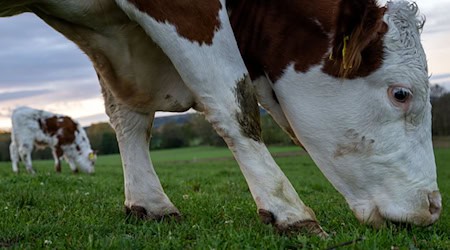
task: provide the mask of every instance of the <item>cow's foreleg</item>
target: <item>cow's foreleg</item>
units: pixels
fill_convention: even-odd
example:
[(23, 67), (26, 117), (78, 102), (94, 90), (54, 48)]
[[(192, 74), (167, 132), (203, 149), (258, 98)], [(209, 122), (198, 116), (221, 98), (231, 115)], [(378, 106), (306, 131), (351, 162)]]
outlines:
[(291, 139), (296, 145), (303, 147), (299, 140), (298, 140), (285, 115), (281, 108), (274, 91), (273, 90), (269, 81), (266, 77), (261, 77), (253, 81), (260, 105), (269, 113), (274, 120), (283, 130)]
[(61, 173), (61, 158), (63, 154), (63, 153), (62, 149), (58, 146), (57, 146), (52, 149), (52, 154), (54, 159), (55, 165), (55, 170), (57, 173)]
[(19, 155), (18, 151), (17, 146), (14, 142), (15, 141), (12, 141), (9, 148), (10, 150), (10, 156), (12, 164), (12, 169), (14, 173), (19, 173), (19, 167), (18, 169), (19, 159)]
[(77, 174), (79, 171), (77, 166), (75, 162), (73, 161), (68, 157), (66, 156), (68, 155), (64, 155), (64, 157), (65, 161), (69, 164), (70, 170), (71, 168), (72, 173)]
[[(262, 141), (259, 120), (259, 110), (254, 89), (249, 79), (247, 71), (239, 52), (229, 23), (224, 1), (209, 0), (210, 6), (219, 6), (218, 13), (211, 13), (218, 19), (218, 25), (208, 30), (208, 27), (202, 26), (204, 18), (211, 17), (209, 11), (215, 11), (207, 8), (206, 13), (182, 13), (186, 21), (173, 25), (168, 21), (161, 20), (162, 16), (152, 17), (153, 10), (151, 1), (133, 1), (136, 5), (124, 0), (116, 0), (129, 16), (137, 21), (170, 58), (188, 87), (196, 97), (199, 106), (203, 109), (207, 119), (211, 122), (216, 130), (225, 140), (238, 162), (256, 202), (261, 219), (266, 223), (272, 223), (281, 230), (304, 230), (323, 235), (325, 234), (317, 222), (313, 211), (303, 204), (290, 182), (277, 165)], [(170, 15), (171, 6), (158, 6), (165, 9), (165, 13)], [(189, 33), (185, 33), (182, 26), (188, 24)], [(193, 1), (192, 4), (203, 4)]]
[(105, 108), (111, 123), (116, 133), (120, 151), (123, 166), (125, 187), (125, 205), (126, 213), (134, 215), (140, 218), (149, 219), (162, 219), (163, 217), (170, 216), (179, 217), (179, 210), (174, 206), (164, 192), (150, 159), (149, 154), (150, 133), (154, 114), (144, 114), (135, 112), (123, 105), (117, 103), (113, 95), (107, 89), (102, 88), (105, 101)]

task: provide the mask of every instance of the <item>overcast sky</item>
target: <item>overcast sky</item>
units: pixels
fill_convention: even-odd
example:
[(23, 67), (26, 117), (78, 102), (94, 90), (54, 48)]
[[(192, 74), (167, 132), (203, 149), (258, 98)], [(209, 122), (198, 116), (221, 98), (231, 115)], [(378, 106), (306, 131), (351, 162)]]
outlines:
[[(79, 120), (84, 125), (88, 125), (94, 122), (107, 121), (96, 75), (87, 57), (72, 43), (31, 14), (24, 14), (19, 16), (6, 18), (0, 18), (0, 129), (7, 129), (11, 126), (10, 121), (11, 109), (21, 105), (26, 105), (68, 115)], [(441, 84), (450, 90), (450, 0), (417, 0), (421, 13), (425, 15), (427, 21), (422, 36), (423, 44), (428, 58), (430, 75), (432, 74), (431, 82)], [(378, 1), (384, 3), (387, 1)]]

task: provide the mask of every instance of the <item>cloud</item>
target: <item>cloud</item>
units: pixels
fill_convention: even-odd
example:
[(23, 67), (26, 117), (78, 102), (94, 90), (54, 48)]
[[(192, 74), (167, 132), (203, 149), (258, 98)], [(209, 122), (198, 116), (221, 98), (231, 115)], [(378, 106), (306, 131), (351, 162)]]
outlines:
[(61, 79), (76, 79), (89, 77), (95, 79), (95, 73), (89, 60), (77, 46), (55, 31), (50, 28), (44, 23), (36, 17), (31, 14), (25, 14), (19, 16), (0, 19), (0, 48), (5, 48), (0, 51), (0, 90), (4, 91), (12, 87), (32, 87), (36, 85), (42, 85), (54, 81), (61, 81)]
[[(9, 117), (13, 108), (22, 105), (45, 109), (55, 112), (67, 114), (79, 119), (84, 123), (102, 121), (106, 121), (100, 89), (96, 75), (91, 63), (85, 54), (74, 44), (32, 14), (24, 14), (14, 17), (0, 18), (0, 128), (10, 127)], [(440, 84), (450, 90), (450, 27), (450, 0), (416, 0), (421, 13), (426, 16), (426, 22), (422, 36), (423, 44), (427, 54), (431, 77), (430, 82)], [(381, 5), (388, 0), (380, 0)]]
[(1, 93), (0, 91), (0, 103), (2, 102), (6, 102), (6, 101), (15, 99), (28, 98), (51, 92), (47, 89), (42, 89), (44, 90), (27, 90), (21, 91), (7, 92)]
[(442, 74), (432, 75), (431, 77), (431, 81), (437, 81), (446, 80), (450, 80), (450, 73), (446, 73), (448, 74)]

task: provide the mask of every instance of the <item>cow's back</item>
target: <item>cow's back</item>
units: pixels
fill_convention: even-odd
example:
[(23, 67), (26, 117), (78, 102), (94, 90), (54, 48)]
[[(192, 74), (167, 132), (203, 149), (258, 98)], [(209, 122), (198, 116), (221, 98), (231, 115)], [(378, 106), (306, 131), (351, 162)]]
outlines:
[(33, 109), (28, 107), (18, 107), (13, 111), (12, 116), (12, 139), (17, 145), (21, 145), (25, 143), (44, 143), (48, 145), (52, 145), (55, 143), (55, 139), (50, 137), (43, 132), (42, 127), (40, 122), (55, 115), (51, 113), (46, 111)]

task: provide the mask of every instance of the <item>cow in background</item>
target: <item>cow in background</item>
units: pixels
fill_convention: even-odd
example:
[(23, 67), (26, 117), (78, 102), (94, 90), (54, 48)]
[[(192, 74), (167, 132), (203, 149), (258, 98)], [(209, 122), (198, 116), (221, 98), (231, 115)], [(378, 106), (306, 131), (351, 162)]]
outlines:
[(15, 173), (19, 172), (18, 164), (20, 159), (23, 161), (28, 172), (34, 174), (35, 172), (32, 166), (31, 157), (31, 153), (35, 147), (39, 149), (41, 148), (50, 147), (55, 161), (55, 168), (56, 172), (61, 172), (61, 164), (60, 160), (63, 155), (69, 164), (72, 171), (76, 174), (79, 169), (88, 173), (93, 173), (96, 155), (91, 148), (89, 140), (84, 130), (79, 123), (67, 116), (52, 113), (27, 107), (19, 107), (14, 110), (12, 114), (12, 127), (11, 136), (10, 153), (12, 164), (12, 168)]

